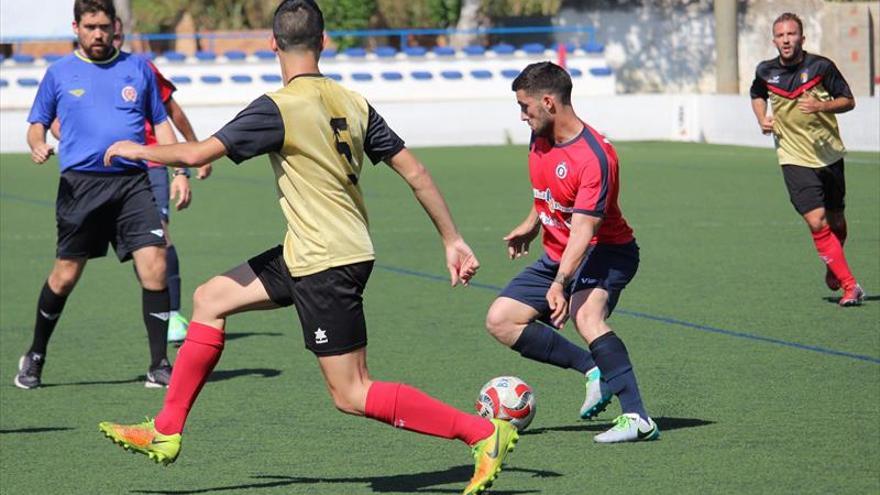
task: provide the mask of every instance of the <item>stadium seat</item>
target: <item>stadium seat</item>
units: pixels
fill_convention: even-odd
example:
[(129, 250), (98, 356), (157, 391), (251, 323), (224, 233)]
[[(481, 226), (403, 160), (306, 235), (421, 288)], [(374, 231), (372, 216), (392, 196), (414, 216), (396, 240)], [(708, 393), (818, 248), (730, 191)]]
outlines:
[(414, 80), (425, 81), (433, 79), (433, 73), (426, 71), (412, 71), (411, 76)]
[(487, 70), (472, 70), (470, 73), (471, 76), (476, 79), (490, 79), (493, 77), (491, 72)]
[(194, 53), (197, 60), (206, 62), (211, 61), (215, 61), (217, 57), (213, 51), (207, 51), (201, 50)]
[(243, 84), (253, 83), (253, 78), (249, 75), (240, 74), (238, 75), (232, 75), (230, 78), (234, 83)]
[(391, 58), (397, 55), (397, 50), (392, 47), (388, 46), (378, 46), (374, 51), (377, 57), (382, 58)]
[(28, 54), (23, 54), (17, 53), (12, 55), (11, 59), (16, 63), (21, 64), (29, 64), (35, 62), (35, 57)]
[(368, 73), (358, 72), (356, 72), (351, 74), (351, 78), (355, 81), (365, 82), (366, 81), (371, 81), (374, 79), (373, 78), (372, 74)]
[(393, 71), (383, 72), (381, 74), (382, 79), (388, 81), (399, 81), (403, 79), (403, 75), (401, 73)]
[(589, 69), (590, 73), (594, 76), (601, 77), (610, 76), (612, 73), (612, 69), (607, 67), (598, 67)]
[(499, 55), (509, 55), (515, 53), (515, 46), (505, 43), (500, 43), (495, 45), (490, 48), (493, 52)]
[(600, 54), (604, 52), (604, 44), (596, 42), (589, 42), (583, 45), (582, 44), (582, 49), (589, 54)]
[(218, 84), (222, 83), (222, 79), (220, 76), (212, 75), (204, 75), (200, 77), (201, 82), (205, 83), (206, 84)]
[(426, 55), (427, 51), (424, 47), (416, 46), (407, 47), (403, 48), (403, 52), (410, 57), (420, 57)]
[(5, 79), (0, 79), (0, 87), (7, 87), (9, 86), (9, 82)]
[(260, 60), (274, 60), (276, 56), (274, 52), (270, 50), (256, 50), (253, 55)]
[(352, 47), (344, 50), (343, 54), (351, 58), (362, 58), (366, 56), (366, 49), (359, 47)]
[(239, 50), (230, 50), (223, 53), (227, 60), (234, 61), (241, 61), (246, 60), (246, 52)]
[(521, 50), (526, 53), (531, 55), (542, 54), (546, 51), (546, 47), (542, 44), (538, 43), (528, 43), (521, 46)]
[(191, 78), (188, 76), (171, 76), (170, 78), (171, 82), (175, 84), (176, 85), (182, 85), (191, 84), (192, 82)]
[(334, 58), (338, 55), (338, 51), (335, 49), (329, 48), (327, 48), (323, 50), (321, 54), (321, 58)]
[(463, 48), (463, 52), (469, 56), (480, 56), (485, 54), (486, 50), (483, 46), (479, 45), (468, 45)]
[(48, 63), (52, 63), (58, 60), (63, 57), (63, 55), (55, 53), (48, 53), (43, 55), (42, 59)]
[(456, 50), (452, 47), (446, 46), (437, 46), (432, 49), (432, 51), (436, 56), (440, 56), (444, 57), (449, 56), (453, 56), (456, 54)]
[(501, 75), (505, 78), (512, 79), (516, 78), (519, 74), (521, 70), (515, 69), (505, 69), (501, 71)]
[(459, 80), (463, 78), (463, 74), (459, 71), (455, 70), (447, 70), (441, 72), (441, 77), (445, 79), (454, 80)]
[(0, 64), (2, 64), (6, 59), (5, 55), (1, 54), (0, 55)]
[(35, 87), (39, 85), (39, 80), (38, 80), (34, 78), (19, 78), (17, 81), (19, 85), (19, 86), (26, 87)]
[(163, 53), (163, 57), (170, 62), (182, 62), (186, 60), (186, 55), (182, 53), (175, 51), (168, 51)]
[(569, 73), (572, 78), (576, 78), (580, 77), (584, 74), (583, 73), (580, 69), (574, 68), (568, 68)]
[(282, 80), (281, 76), (277, 74), (264, 74), (260, 76), (260, 78), (263, 82), (270, 83), (280, 83)]
[(340, 81), (343, 79), (341, 74), (335, 73), (326, 73), (325, 76), (335, 81)]

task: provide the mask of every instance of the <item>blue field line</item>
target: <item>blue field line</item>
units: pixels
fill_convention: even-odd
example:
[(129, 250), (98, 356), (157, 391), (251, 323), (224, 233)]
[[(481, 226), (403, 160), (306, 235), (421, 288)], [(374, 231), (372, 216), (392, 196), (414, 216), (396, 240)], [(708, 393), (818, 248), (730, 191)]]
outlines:
[(21, 196), (13, 195), (5, 193), (0, 193), (0, 200), (8, 200), (41, 206), (54, 207), (56, 206), (54, 201), (40, 200)]
[[(681, 320), (617, 308), (616, 313), (638, 318), (664, 323), (670, 325), (685, 327), (705, 332), (724, 335), (737, 338), (778, 345), (830, 355), (838, 356), (863, 361), (880, 364), (880, 358), (841, 351), (768, 337), (693, 323)], [(449, 276), (441, 276), (392, 266), (377, 264), (375, 267), (394, 273), (449, 283)], [(473, 282), (469, 285), (475, 288), (491, 290), (497, 292), (503, 288), (493, 285)]]

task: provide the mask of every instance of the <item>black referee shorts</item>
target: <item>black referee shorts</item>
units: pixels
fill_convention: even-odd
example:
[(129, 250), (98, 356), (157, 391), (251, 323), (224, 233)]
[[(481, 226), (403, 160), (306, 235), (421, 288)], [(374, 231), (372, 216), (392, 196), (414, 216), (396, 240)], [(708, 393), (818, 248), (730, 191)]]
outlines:
[(138, 169), (127, 173), (92, 173), (69, 171), (63, 172), (60, 177), (56, 202), (57, 246), (56, 257), (61, 258), (97, 258), (107, 255), (108, 244), (112, 245), (120, 262), (130, 260), (133, 252), (145, 246), (165, 246), (164, 233), (146, 172)]
[(263, 284), (271, 300), (276, 304), (283, 307), (295, 305), (301, 323), (305, 347), (318, 356), (328, 356), (345, 354), (366, 346), (367, 336), (362, 296), (373, 267), (373, 260), (331, 268), (311, 275), (299, 277), (292, 277), (283, 258), (283, 247), (279, 245), (248, 260), (248, 264)]
[(843, 210), (845, 206), (845, 191), (844, 161), (842, 159), (830, 165), (817, 168), (795, 165), (782, 165), (783, 176), (787, 187), (792, 205), (802, 215), (818, 208), (824, 208), (828, 210)]

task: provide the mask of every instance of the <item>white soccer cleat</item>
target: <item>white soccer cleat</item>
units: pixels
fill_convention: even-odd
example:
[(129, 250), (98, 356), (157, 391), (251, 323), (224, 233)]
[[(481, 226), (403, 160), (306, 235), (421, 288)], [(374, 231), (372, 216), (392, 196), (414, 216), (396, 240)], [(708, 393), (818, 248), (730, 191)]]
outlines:
[(612, 443), (655, 440), (661, 435), (658, 427), (652, 419), (645, 420), (635, 413), (626, 413), (616, 417), (614, 426), (606, 432), (599, 434), (594, 437), (594, 441), (601, 443)]
[(596, 416), (605, 410), (611, 401), (612, 395), (603, 396), (601, 390), (601, 373), (598, 367), (593, 367), (585, 374), (586, 378), (586, 394), (584, 402), (580, 409), (580, 415), (581, 419), (590, 419)]

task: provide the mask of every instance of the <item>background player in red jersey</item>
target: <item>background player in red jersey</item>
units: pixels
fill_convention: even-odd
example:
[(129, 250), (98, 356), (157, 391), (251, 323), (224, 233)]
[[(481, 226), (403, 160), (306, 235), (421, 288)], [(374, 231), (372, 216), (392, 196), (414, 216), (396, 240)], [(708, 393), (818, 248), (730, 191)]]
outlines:
[[(533, 130), (529, 156), (529, 171), (534, 201), (528, 217), (504, 238), (511, 259), (527, 254), (529, 244), (543, 227), (544, 255), (512, 280), (490, 307), (486, 323), (488, 331), (498, 340), (528, 358), (585, 373), (587, 377), (587, 397), (580, 411), (582, 419), (590, 418), (605, 408), (613, 395), (618, 395), (623, 412), (612, 429), (595, 437), (596, 442), (605, 443), (657, 439), (660, 431), (644, 409), (630, 360), (624, 344), (605, 322), (613, 310), (623, 289), (636, 273), (639, 262), (639, 249), (618, 205), (619, 178), (617, 153), (605, 138), (578, 118), (571, 104), (572, 82), (566, 70), (548, 61), (527, 66), (513, 83), (523, 119)], [(578, 347), (542, 322), (561, 329), (569, 315), (569, 299), (575, 327), (590, 346), (590, 352)]]
[[(773, 42), (779, 53), (778, 57), (761, 62), (758, 66), (751, 89), (752, 107), (762, 132), (773, 135), (779, 161), (792, 204), (810, 228), (817, 252), (826, 265), (826, 285), (832, 290), (844, 289), (839, 306), (854, 306), (862, 304), (864, 293), (849, 268), (843, 248), (846, 238), (844, 158), (846, 151), (841, 138), (835, 114), (850, 111), (855, 107), (855, 101), (846, 80), (830, 59), (803, 51), (803, 22), (794, 13), (783, 13), (773, 23)], [(772, 105), (773, 115), (767, 115), (767, 99)]]

